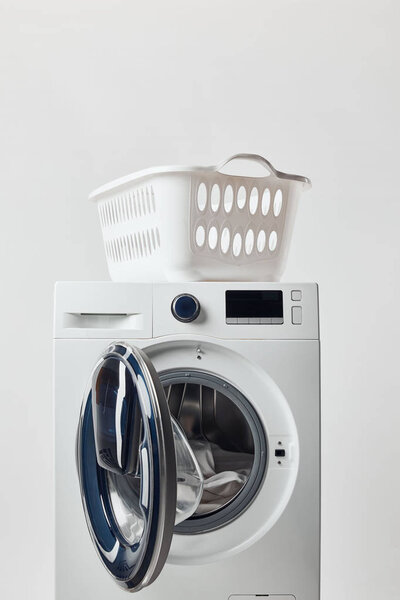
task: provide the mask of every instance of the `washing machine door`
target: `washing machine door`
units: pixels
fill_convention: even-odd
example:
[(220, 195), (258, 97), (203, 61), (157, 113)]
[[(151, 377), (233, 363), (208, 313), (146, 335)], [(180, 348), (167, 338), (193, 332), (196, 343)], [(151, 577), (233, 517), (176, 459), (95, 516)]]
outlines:
[(89, 532), (102, 563), (120, 586), (131, 591), (137, 591), (155, 580), (165, 563), (172, 539), (176, 510), (176, 463), (172, 425), (165, 395), (155, 369), (147, 356), (141, 350), (122, 343), (114, 343), (108, 348), (95, 367), (92, 377), (91, 389), (83, 403), (77, 438), (77, 464), (82, 500)]

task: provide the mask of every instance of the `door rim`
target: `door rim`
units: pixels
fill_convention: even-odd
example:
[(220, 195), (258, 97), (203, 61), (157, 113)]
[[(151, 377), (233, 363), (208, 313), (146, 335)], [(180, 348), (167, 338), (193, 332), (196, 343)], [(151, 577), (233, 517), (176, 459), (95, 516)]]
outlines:
[(255, 447), (254, 459), (248, 480), (235, 497), (231, 499), (229, 503), (209, 515), (192, 517), (175, 527), (174, 533), (185, 535), (199, 535), (222, 528), (226, 526), (241, 515), (253, 502), (262, 486), (267, 472), (269, 451), (267, 437), (259, 416), (244, 394), (232, 384), (210, 372), (200, 369), (170, 369), (159, 373), (161, 383), (168, 385), (187, 379), (187, 383), (196, 383), (200, 385), (208, 385), (224, 394), (239, 409), (251, 430)]
[[(157, 577), (165, 564), (171, 544), (175, 519), (176, 505), (176, 474), (175, 451), (170, 416), (163, 388), (155, 368), (143, 350), (124, 342), (112, 342), (101, 355), (92, 371), (89, 387), (82, 404), (76, 440), (76, 459), (82, 502), (88, 529), (98, 556), (108, 572), (121, 587), (133, 591), (137, 591), (151, 584)], [(93, 432), (93, 420), (91, 412), (92, 390), (101, 367), (107, 358), (116, 358), (123, 362), (135, 382), (139, 376), (144, 384), (138, 394), (143, 420), (149, 439), (149, 459), (150, 495), (153, 493), (149, 519), (150, 527), (146, 534), (138, 561), (127, 562), (128, 555), (131, 559), (139, 547), (121, 544), (121, 536), (118, 526), (113, 517), (112, 509), (104, 496), (106, 489), (106, 471), (93, 462), (94, 443)], [(108, 533), (116, 539), (112, 552), (103, 547), (97, 528), (100, 524), (104, 527), (108, 527)], [(91, 486), (88, 485), (88, 468), (92, 479)], [(145, 390), (148, 398), (141, 397)], [(129, 566), (128, 573), (122, 574)]]

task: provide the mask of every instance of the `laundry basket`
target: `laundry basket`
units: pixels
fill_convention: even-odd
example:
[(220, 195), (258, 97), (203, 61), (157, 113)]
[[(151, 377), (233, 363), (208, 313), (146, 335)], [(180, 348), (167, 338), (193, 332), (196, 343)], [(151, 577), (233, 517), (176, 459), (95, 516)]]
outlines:
[[(280, 173), (263, 157), (251, 154), (238, 154), (213, 167), (164, 167), (148, 169), (114, 181), (94, 191), (90, 196), (97, 204), (110, 276), (115, 281), (171, 281), (224, 280), (239, 281), (254, 280), (274, 281), (279, 279), (284, 269), (300, 192), (310, 186), (310, 181), (305, 177)], [(230, 175), (220, 171), (235, 159), (258, 162), (266, 169), (263, 176)]]

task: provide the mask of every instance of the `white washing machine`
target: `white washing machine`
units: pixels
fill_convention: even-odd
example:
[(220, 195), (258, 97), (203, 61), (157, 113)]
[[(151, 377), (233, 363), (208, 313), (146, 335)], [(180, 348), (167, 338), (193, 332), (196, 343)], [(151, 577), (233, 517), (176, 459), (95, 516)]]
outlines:
[(317, 285), (311, 284), (222, 282), (166, 283), (65, 282), (56, 285), (55, 317), (56, 564), (56, 600), (119, 600), (129, 590), (145, 600), (178, 599), (205, 600), (250, 600), (262, 595), (277, 600), (319, 600), (320, 582), (320, 358)]

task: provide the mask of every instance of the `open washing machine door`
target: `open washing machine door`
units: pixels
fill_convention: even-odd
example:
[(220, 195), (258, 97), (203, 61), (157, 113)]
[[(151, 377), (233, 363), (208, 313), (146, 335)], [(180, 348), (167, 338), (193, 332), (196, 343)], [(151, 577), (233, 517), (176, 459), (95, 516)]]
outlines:
[(77, 466), (84, 512), (91, 537), (101, 561), (111, 575), (121, 587), (130, 591), (137, 591), (152, 583), (163, 568), (170, 548), (174, 526), (192, 515), (198, 507), (203, 490), (203, 480), (200, 468), (180, 426), (170, 414), (163, 387), (149, 358), (140, 349), (118, 342), (109, 346), (96, 365), (92, 375), (91, 388), (83, 403), (77, 437)]

